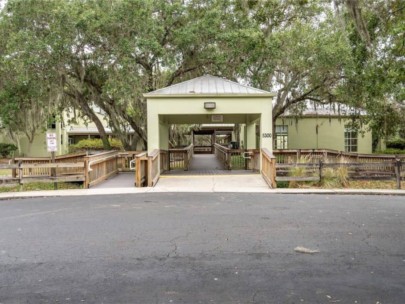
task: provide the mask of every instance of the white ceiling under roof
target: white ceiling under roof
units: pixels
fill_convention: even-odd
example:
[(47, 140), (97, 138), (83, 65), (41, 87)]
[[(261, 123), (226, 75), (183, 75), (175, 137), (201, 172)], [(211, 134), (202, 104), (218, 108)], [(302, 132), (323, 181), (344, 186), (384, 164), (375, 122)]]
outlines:
[(211, 95), (234, 94), (242, 95), (259, 94), (269, 94), (274, 95), (269, 92), (244, 85), (223, 78), (210, 75), (206, 75), (199, 77), (183, 82), (164, 88), (145, 94), (146, 97), (150, 96), (159, 95), (190, 95), (203, 94)]

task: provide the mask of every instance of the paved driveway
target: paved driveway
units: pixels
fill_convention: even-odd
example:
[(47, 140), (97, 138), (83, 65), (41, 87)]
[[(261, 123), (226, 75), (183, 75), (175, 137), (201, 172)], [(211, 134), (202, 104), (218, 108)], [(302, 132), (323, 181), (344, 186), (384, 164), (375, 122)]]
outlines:
[[(379, 196), (347, 196), (193, 193), (185, 194), (151, 193), (129, 195), (46, 198), (0, 201), (0, 303), (383, 303), (405, 303), (405, 202), (403, 197)], [(304, 254), (293, 251), (297, 245), (320, 251), (314, 254)]]

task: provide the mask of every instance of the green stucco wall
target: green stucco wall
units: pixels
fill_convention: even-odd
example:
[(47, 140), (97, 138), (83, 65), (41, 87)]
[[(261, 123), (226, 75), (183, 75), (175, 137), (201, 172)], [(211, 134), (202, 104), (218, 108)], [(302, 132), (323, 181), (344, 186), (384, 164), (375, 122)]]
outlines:
[[(16, 156), (33, 157), (50, 157), (51, 153), (47, 151), (46, 138), (46, 132), (56, 133), (58, 145), (58, 150), (55, 155), (59, 155), (66, 154), (68, 150), (68, 141), (66, 131), (62, 130), (60, 123), (57, 123), (56, 129), (50, 129), (46, 131), (40, 132), (36, 134), (32, 143), (31, 144), (26, 136), (21, 135), (19, 139), (19, 148), (20, 150), (16, 152)], [(11, 143), (18, 145), (10, 140), (8, 136), (4, 134), (0, 134), (0, 142)]]
[[(196, 123), (200, 124), (215, 123), (219, 123), (212, 120), (212, 115), (223, 115), (223, 121), (220, 123), (242, 123), (249, 124), (256, 123), (260, 125), (260, 134), (272, 132), (272, 96), (223, 96), (219, 95), (213, 96), (203, 96), (199, 95), (194, 97), (175, 96), (165, 97), (153, 97), (147, 96), (147, 107), (148, 147), (149, 153), (156, 149), (163, 149), (162, 145), (165, 141), (160, 137), (167, 137), (166, 132), (163, 132), (164, 125), (177, 124), (187, 124)], [(270, 137), (261, 138), (260, 146), (272, 150), (272, 141)], [(212, 110), (204, 109), (204, 102), (216, 102), (216, 108)]]
[[(292, 117), (290, 118), (282, 118), (276, 120), (276, 125), (288, 125), (288, 149), (329, 149), (341, 151), (345, 151), (344, 133), (346, 124), (350, 122), (349, 119), (334, 117), (304, 117), (297, 119)], [(371, 132), (363, 128), (364, 136), (358, 131), (358, 153), (372, 153), (372, 137)]]

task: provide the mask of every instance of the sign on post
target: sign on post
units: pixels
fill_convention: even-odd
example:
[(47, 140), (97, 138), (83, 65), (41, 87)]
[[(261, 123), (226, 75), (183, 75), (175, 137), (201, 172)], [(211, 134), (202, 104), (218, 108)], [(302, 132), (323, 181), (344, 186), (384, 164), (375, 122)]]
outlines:
[(46, 134), (47, 144), (47, 151), (50, 152), (56, 152), (57, 150), (57, 140), (56, 133), (48, 133)]
[[(48, 133), (46, 134), (47, 144), (47, 148), (48, 152), (51, 152), (51, 162), (54, 163), (55, 163), (55, 153), (57, 150), (57, 140), (56, 133)], [(51, 171), (51, 176), (54, 178), (56, 178), (56, 168), (52, 168)], [(55, 180), (54, 185), (54, 190), (57, 190), (57, 184)]]

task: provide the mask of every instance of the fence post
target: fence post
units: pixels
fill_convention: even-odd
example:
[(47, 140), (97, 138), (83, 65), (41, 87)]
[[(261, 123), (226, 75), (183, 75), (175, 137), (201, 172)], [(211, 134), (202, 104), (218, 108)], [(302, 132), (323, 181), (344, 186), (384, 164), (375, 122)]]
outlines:
[(170, 171), (171, 169), (171, 165), (170, 167), (171, 162), (170, 149), (168, 149), (167, 158), (167, 163), (168, 163), (167, 165), (168, 169), (166, 170)]
[(152, 167), (152, 156), (148, 156), (147, 165), (147, 183), (148, 187), (152, 187), (153, 185)]
[(89, 188), (89, 171), (88, 169), (89, 161), (86, 157), (84, 160), (84, 183), (83, 187), (86, 189)]
[(184, 166), (184, 171), (188, 171), (189, 167), (188, 151), (187, 150), (183, 152)]
[(23, 173), (23, 168), (21, 167), (22, 165), (22, 161), (20, 161), (22, 160), (18, 161), (18, 170), (19, 184), (22, 185)]
[[(55, 167), (51, 169), (51, 176), (53, 177), (54, 181), (54, 190), (57, 190), (58, 185), (57, 187), (56, 176), (56, 169)], [(55, 164), (55, 152), (51, 152), (51, 163), (54, 164)]]
[(276, 158), (272, 157), (270, 162), (271, 166), (271, 180), (272, 188), (275, 189), (277, 188), (276, 177)]
[(323, 162), (321, 158), (319, 161), (319, 181), (321, 185), (322, 182), (322, 174)]
[[(17, 169), (13, 168), (12, 171), (12, 178), (16, 178), (17, 174)], [(14, 155), (11, 162), (11, 164), (15, 164), (16, 163)]]
[(395, 164), (395, 169), (397, 185), (397, 189), (401, 189), (401, 161), (400, 159), (396, 159)]
[(141, 166), (141, 162), (140, 157), (136, 157), (135, 160), (135, 187), (141, 187), (141, 170), (142, 172)]

